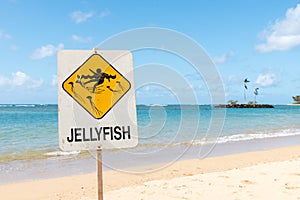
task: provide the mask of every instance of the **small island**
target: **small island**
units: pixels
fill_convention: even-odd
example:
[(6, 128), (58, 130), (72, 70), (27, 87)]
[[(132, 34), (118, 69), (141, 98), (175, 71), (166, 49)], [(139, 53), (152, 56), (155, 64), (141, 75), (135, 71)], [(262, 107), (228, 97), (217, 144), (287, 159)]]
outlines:
[[(269, 104), (257, 104), (257, 103), (256, 99), (259, 92), (258, 93), (259, 89), (258, 87), (255, 87), (253, 92), (254, 96), (254, 101), (251, 101), (247, 103), (241, 104), (239, 104), (237, 100), (230, 100), (229, 99), (228, 104), (224, 104), (213, 106), (216, 108), (274, 108), (274, 106)], [(247, 77), (243, 82), (244, 88), (244, 101), (247, 102), (247, 97), (246, 93), (248, 89), (248, 88), (247, 84), (250, 82)], [(300, 99), (299, 100), (300, 102)]]
[(225, 105), (217, 105), (214, 107), (219, 108), (274, 108), (274, 106), (269, 104), (227, 104)]

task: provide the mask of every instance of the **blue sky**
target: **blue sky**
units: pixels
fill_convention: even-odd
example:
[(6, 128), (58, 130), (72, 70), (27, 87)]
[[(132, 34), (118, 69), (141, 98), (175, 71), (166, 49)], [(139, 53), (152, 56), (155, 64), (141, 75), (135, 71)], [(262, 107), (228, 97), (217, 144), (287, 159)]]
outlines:
[[(249, 89), (247, 92), (248, 100), (253, 100), (253, 90), (256, 86), (260, 88), (257, 101), (261, 103), (292, 103), (292, 95), (300, 95), (300, 2), (291, 0), (285, 1), (256, 1), (244, 1), (235, 0), (227, 1), (218, 0), (186, 1), (90, 1), (84, 0), (73, 1), (53, 0), (49, 1), (19, 0), (1, 0), (0, 5), (0, 88), (2, 92), (0, 103), (57, 103), (57, 51), (64, 49), (90, 49), (114, 35), (131, 29), (147, 27), (160, 27), (174, 30), (186, 35), (202, 46), (213, 61), (223, 80), (227, 100), (233, 99), (243, 102), (243, 79), (247, 78), (251, 81), (248, 85)], [(146, 51), (133, 53), (135, 67), (151, 63), (158, 63), (167, 65), (180, 73), (183, 77), (187, 78), (197, 97), (200, 104), (210, 103), (210, 98), (205, 83), (200, 77), (195, 78), (193, 69), (190, 65), (175, 57), (162, 52)], [(137, 96), (137, 103), (177, 103), (171, 92), (157, 86), (150, 85), (138, 89)]]

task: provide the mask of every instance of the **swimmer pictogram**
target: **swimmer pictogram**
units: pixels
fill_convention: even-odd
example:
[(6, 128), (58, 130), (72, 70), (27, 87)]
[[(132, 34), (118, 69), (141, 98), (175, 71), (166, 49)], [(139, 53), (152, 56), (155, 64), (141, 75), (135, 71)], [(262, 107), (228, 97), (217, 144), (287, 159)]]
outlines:
[(99, 119), (103, 118), (108, 111), (124, 96), (131, 86), (130, 82), (117, 70), (107, 61), (99, 54), (94, 54), (89, 58), (78, 68), (64, 81), (62, 86), (65, 92), (66, 92), (89, 113), (95, 118)]

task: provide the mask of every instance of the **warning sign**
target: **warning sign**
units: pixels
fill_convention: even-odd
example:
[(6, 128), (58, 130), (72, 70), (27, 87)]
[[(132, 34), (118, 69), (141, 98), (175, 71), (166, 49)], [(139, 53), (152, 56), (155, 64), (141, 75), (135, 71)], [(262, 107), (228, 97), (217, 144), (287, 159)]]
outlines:
[(58, 53), (58, 94), (59, 144), (60, 148), (65, 151), (84, 150), (106, 149), (114, 149), (134, 147), (138, 144), (138, 134), (133, 69), (133, 61), (131, 52), (127, 51), (100, 51), (96, 52), (85, 50), (63, 50)]
[(130, 82), (99, 54), (95, 54), (90, 57), (63, 82), (63, 89), (78, 103), (89, 113), (96, 119), (100, 119), (105, 116), (108, 111), (124, 96), (131, 86)]

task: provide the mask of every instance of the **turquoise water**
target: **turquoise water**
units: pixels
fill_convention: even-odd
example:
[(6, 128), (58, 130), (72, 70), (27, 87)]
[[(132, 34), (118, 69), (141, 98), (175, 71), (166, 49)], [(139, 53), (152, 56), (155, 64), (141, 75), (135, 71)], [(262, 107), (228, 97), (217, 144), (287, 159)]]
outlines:
[[(137, 112), (139, 128), (139, 146), (131, 151), (136, 151), (147, 152), (154, 148), (170, 146), (191, 145), (196, 145), (208, 143), (225, 143), (241, 141), (254, 140), (295, 135), (300, 135), (300, 106), (277, 106), (273, 109), (226, 109), (226, 117), (221, 131), (209, 131), (212, 126), (212, 116), (216, 118), (218, 122), (222, 122), (223, 118), (217, 114), (223, 109), (212, 108), (211, 106), (200, 106), (158, 105), (154, 106), (140, 105), (137, 108)], [(17, 160), (24, 160), (63, 156), (67, 156), (70, 154), (78, 154), (78, 152), (65, 153), (60, 151), (58, 147), (58, 128), (57, 105), (0, 105), (0, 163), (6, 163)]]
[(42, 157), (44, 153), (57, 149), (57, 105), (0, 105), (0, 122), (1, 126), (0, 133), (0, 161), (24, 159), (28, 159)]

